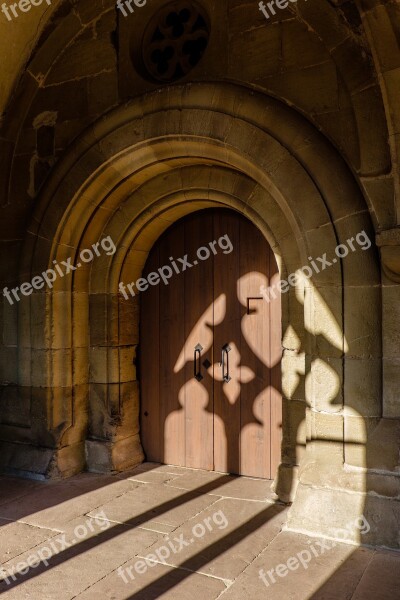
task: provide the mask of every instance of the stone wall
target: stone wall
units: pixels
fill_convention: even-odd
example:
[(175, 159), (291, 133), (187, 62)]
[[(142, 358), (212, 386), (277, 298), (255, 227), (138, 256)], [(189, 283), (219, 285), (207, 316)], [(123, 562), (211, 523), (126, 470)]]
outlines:
[(87, 468), (97, 471), (122, 470), (143, 460), (138, 419), (140, 388), (135, 365), (139, 334), (139, 302), (127, 303), (118, 293), (118, 282), (138, 278), (149, 251), (161, 232), (185, 213), (207, 206), (229, 206), (249, 217), (262, 230), (275, 251), (283, 278), (307, 263), (309, 256), (334, 255), (335, 247), (364, 229), (375, 243), (369, 252), (356, 252), (283, 297), (283, 460), (275, 484), (282, 500), (293, 501), (288, 527), (303, 531), (324, 533), (327, 526), (341, 526), (364, 511), (373, 524), (369, 541), (398, 548), (400, 415), (399, 411), (400, 317), (400, 204), (398, 166), (400, 116), (398, 112), (399, 42), (399, 7), (395, 2), (354, 2), (298, 1), (267, 22), (256, 6), (239, 0), (202, 1), (210, 19), (210, 45), (197, 67), (177, 83), (161, 84), (144, 77), (134, 62), (146, 24), (163, 3), (152, 2), (125, 19), (110, 0), (60, 2), (42, 18), (38, 31), (14, 29), (21, 56), (20, 76), (4, 77), (9, 99), (2, 118), (0, 187), (2, 214), (0, 279), (9, 289), (70, 258), (75, 265), (81, 252), (109, 235), (118, 248), (113, 256), (105, 255), (12, 305), (2, 296), (0, 355), (0, 431), (2, 468), (8, 471), (35, 477), (67, 476)]

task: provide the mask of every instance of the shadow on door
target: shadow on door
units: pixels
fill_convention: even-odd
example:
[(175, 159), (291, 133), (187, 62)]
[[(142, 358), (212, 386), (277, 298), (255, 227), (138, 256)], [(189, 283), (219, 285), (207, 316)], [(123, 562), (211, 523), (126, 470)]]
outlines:
[(279, 278), (278, 268), (272, 250), (260, 231), (239, 213), (225, 209), (199, 211), (179, 221), (166, 231), (151, 251), (143, 274), (151, 284), (141, 302), (141, 343), (140, 360), (142, 441), (147, 460), (183, 466), (269, 479), (275, 476), (280, 461), (282, 420), (281, 383), (281, 307), (279, 294), (267, 301), (260, 294), (261, 286), (275, 285)]

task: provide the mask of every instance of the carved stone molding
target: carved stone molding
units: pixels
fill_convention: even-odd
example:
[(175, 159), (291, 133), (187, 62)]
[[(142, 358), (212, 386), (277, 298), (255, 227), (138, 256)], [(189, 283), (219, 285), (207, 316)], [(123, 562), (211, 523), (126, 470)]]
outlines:
[(400, 284), (400, 227), (384, 231), (376, 235), (376, 243), (380, 250), (383, 271), (388, 278)]

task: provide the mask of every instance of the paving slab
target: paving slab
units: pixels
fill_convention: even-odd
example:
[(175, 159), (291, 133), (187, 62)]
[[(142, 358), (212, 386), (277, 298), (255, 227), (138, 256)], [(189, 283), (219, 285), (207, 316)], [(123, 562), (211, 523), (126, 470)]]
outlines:
[(105, 504), (100, 506), (97, 510), (103, 510), (110, 520), (119, 523), (128, 523), (132, 526), (140, 526), (159, 531), (166, 532), (171, 531), (218, 500), (215, 496), (196, 494), (190, 491), (182, 494), (182, 490), (175, 489), (161, 484), (148, 485), (140, 484), (140, 488), (127, 492)]
[(148, 549), (148, 554), (154, 554), (160, 560), (157, 550), (166, 554), (169, 550), (169, 555), (165, 562), (170, 565), (183, 568), (227, 581), (233, 582), (238, 576), (279, 533), (285, 520), (285, 512), (281, 506), (267, 506), (262, 503), (248, 502), (232, 499), (222, 499), (190, 519), (172, 533)]
[(108, 600), (154, 600), (158, 599), (181, 600), (217, 600), (227, 587), (223, 581), (209, 577), (162, 565), (158, 565), (156, 570), (151, 567), (142, 575), (136, 573), (134, 581), (130, 579), (128, 574), (127, 583), (115, 572), (97, 583), (93, 587), (77, 596), (77, 600), (97, 600), (101, 599)]
[(190, 468), (172, 465), (154, 463), (152, 462), (145, 462), (135, 467), (134, 471), (150, 471), (175, 475), (180, 475), (185, 474), (194, 470)]
[[(267, 480), (238, 477), (226, 475), (218, 473), (211, 473), (193, 470), (178, 477), (170, 481), (166, 482), (169, 487), (173, 487), (178, 489), (193, 490), (199, 489), (208, 483), (213, 482), (217, 484), (213, 490), (210, 486), (209, 494), (225, 497), (236, 498), (267, 502), (265, 501), (274, 502), (277, 498), (271, 489), (272, 482)], [(223, 482), (218, 486), (219, 480)]]
[[(53, 548), (49, 544), (41, 544), (18, 557), (18, 561), (9, 561), (2, 566), (9, 575), (10, 586), (5, 582), (0, 583), (0, 594), (6, 592), (7, 600), (69, 600), (90, 587), (139, 553), (144, 553), (146, 549), (157, 540), (158, 534), (152, 532), (129, 528), (119, 525), (113, 525), (106, 530), (90, 532), (82, 539), (78, 540), (76, 534), (78, 530), (79, 520), (76, 520), (74, 532), (69, 531), (64, 539), (64, 544), (55, 544)], [(15, 570), (18, 564), (44, 549), (44, 545), (51, 551), (56, 550), (48, 561), (48, 566), (42, 564), (25, 575), (16, 575), (20, 569)], [(15, 583), (10, 577), (10, 570), (17, 578)], [(82, 519), (79, 524), (87, 529), (86, 521)], [(66, 541), (69, 545), (68, 548), (62, 548)]]
[(12, 477), (0, 476), (0, 505), (10, 502), (16, 499), (32, 492), (33, 489), (43, 486), (43, 483), (38, 481), (21, 479)]
[[(266, 598), (270, 600), (309, 600), (352, 554), (356, 548), (346, 544), (336, 544), (332, 549), (326, 550), (333, 542), (325, 540), (321, 540), (290, 532), (282, 532), (260, 554), (237, 579), (232, 587), (223, 594), (221, 600), (243, 600), (244, 590), (253, 599), (259, 600)], [(360, 578), (368, 560), (367, 556), (364, 563), (360, 560), (358, 576)], [(265, 578), (261, 580), (260, 573), (262, 568)], [(342, 595), (337, 595), (335, 600), (342, 600)], [(291, 568), (286, 567), (290, 561)], [(356, 576), (352, 584), (358, 580)], [(301, 563), (300, 555), (304, 559)]]
[(18, 556), (24, 552), (55, 536), (57, 532), (48, 529), (35, 527), (24, 523), (5, 521), (0, 519), (0, 564), (4, 563)]
[(108, 476), (100, 478), (73, 478), (65, 481), (45, 483), (34, 489), (28, 494), (3, 504), (0, 507), (0, 518), (5, 519), (19, 521), (32, 525), (46, 528), (63, 530), (65, 526), (69, 521), (94, 509), (118, 495), (143, 485), (138, 482)]
[(128, 479), (131, 481), (137, 481), (143, 483), (156, 483), (160, 484), (164, 483), (171, 482), (181, 477), (182, 476), (178, 474), (168, 473), (167, 471), (149, 470), (135, 470), (134, 472), (130, 472)]
[[(357, 588), (374, 555), (375, 551), (369, 548), (357, 548), (353, 547), (350, 556), (343, 562), (337, 565), (336, 569), (318, 590), (309, 597), (315, 600), (336, 600), (339, 598), (342, 600), (351, 600), (355, 597), (354, 595)], [(398, 562), (398, 569), (400, 566), (400, 559)], [(390, 599), (394, 600), (395, 596)]]
[(357, 587), (352, 600), (394, 600), (400, 597), (400, 553), (383, 552), (379, 551), (374, 554)]
[[(284, 530), (287, 508), (275, 501), (268, 481), (229, 476), (192, 469), (147, 463), (126, 473), (107, 475), (83, 474), (64, 481), (52, 482), (26, 482), (12, 478), (0, 478), (4, 501), (0, 506), (0, 556), (3, 562), (3, 578), (8, 575), (11, 585), (0, 583), (0, 594), (5, 593), (5, 600), (90, 600), (100, 598), (112, 600), (152, 600), (158, 598), (174, 600), (316, 600), (393, 600), (400, 597), (400, 553), (353, 547)], [(25, 561), (44, 551), (50, 554), (48, 566), (42, 564), (23, 573)], [(260, 577), (260, 568), (269, 577), (266, 584)], [(299, 556), (311, 557), (302, 566)], [(16, 581), (12, 582), (11, 569)]]

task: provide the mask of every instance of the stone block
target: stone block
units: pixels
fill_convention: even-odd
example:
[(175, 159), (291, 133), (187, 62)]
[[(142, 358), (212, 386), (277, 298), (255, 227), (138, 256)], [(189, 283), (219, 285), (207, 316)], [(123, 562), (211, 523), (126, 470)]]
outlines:
[(400, 358), (400, 285), (395, 285), (391, 286), (383, 286), (382, 291), (383, 317), (383, 356), (386, 358)]
[(92, 347), (90, 350), (90, 383), (119, 383), (119, 349), (114, 347)]
[(324, 287), (311, 285), (305, 288), (305, 295), (304, 324), (308, 334), (305, 346), (308, 353), (314, 356), (321, 357), (323, 360), (340, 358), (347, 349), (347, 344), (343, 329), (343, 301), (342, 296), (343, 292), (343, 288), (333, 285)]
[(109, 343), (108, 340), (108, 294), (90, 294), (89, 299), (89, 315), (90, 337), (90, 346), (105, 346)]
[[(23, 318), (29, 321), (29, 328), (30, 338), (25, 341), (35, 350), (44, 350), (50, 346), (50, 331), (52, 327), (52, 320), (49, 314), (50, 295), (44, 290), (40, 291), (34, 291), (29, 297), (24, 300), (24, 304), (20, 305), (23, 312)], [(60, 324), (60, 319), (58, 319), (56, 324)]]
[(377, 426), (373, 429), (368, 437), (367, 446), (367, 465), (369, 469), (373, 469), (377, 471), (389, 471), (398, 474), (400, 470), (400, 460), (398, 450), (400, 446), (400, 419), (386, 419), (382, 418), (379, 422)]
[(95, 77), (91, 77), (88, 81), (88, 110), (90, 115), (100, 115), (109, 110), (118, 103), (118, 80), (116, 71), (111, 72), (98, 75)]
[(90, 440), (86, 440), (86, 461), (90, 472), (104, 473), (112, 471), (120, 471), (137, 466), (143, 462), (144, 456), (141, 446), (138, 434), (114, 443)]
[(346, 358), (344, 365), (344, 397), (346, 406), (355, 411), (362, 416), (375, 417), (381, 416), (382, 412), (382, 368), (381, 359), (360, 359)]
[[(290, 531), (296, 531), (315, 536), (323, 536), (332, 539), (339, 539), (335, 533), (336, 529), (347, 529), (347, 525), (355, 522), (363, 515), (365, 498), (362, 490), (357, 494), (348, 494), (345, 490), (324, 488), (312, 488), (302, 484), (301, 477), (297, 491), (296, 498), (288, 514), (286, 529)], [(355, 527), (351, 527), (348, 536), (348, 543), (359, 544), (361, 540), (360, 530)]]
[(393, 70), (399, 66), (398, 45), (398, 39), (395, 32), (394, 22), (396, 18), (395, 13), (397, 9), (396, 4), (392, 6), (386, 5), (370, 1), (372, 2), (365, 2), (363, 7), (368, 21), (373, 27), (372, 31), (375, 50), (379, 58), (379, 64), (382, 72)]
[(289, 464), (299, 465), (304, 456), (306, 448), (306, 406), (305, 402), (283, 399), (282, 400), (283, 424), (282, 455), (282, 462)]
[(56, 389), (41, 387), (33, 387), (28, 388), (30, 395), (30, 407), (32, 423), (32, 430), (33, 438), (38, 446), (49, 448), (56, 448), (58, 444), (63, 431), (70, 423), (68, 417), (71, 413), (71, 390), (64, 388)]
[[(281, 29), (279, 24), (271, 25), (268, 27), (252, 28), (247, 31), (239, 33), (230, 39), (230, 59), (229, 63), (228, 76), (237, 80), (256, 81), (264, 77), (269, 74), (274, 74), (279, 72), (281, 55)], [(248, 52), (243, 52), (245, 47)]]
[(73, 385), (78, 385), (87, 384), (89, 380), (89, 350), (87, 347), (81, 348), (72, 348), (72, 375)]
[[(26, 388), (15, 385), (0, 385), (0, 420), (1, 424), (16, 427), (20, 427), (29, 428), (31, 425), (31, 415), (30, 411), (31, 405), (31, 401), (30, 396), (31, 392), (30, 388)], [(18, 435), (19, 439), (23, 438), (23, 433), (20, 431)]]
[(353, 410), (346, 407), (345, 410), (344, 428), (345, 442), (345, 460), (346, 464), (364, 469), (368, 468), (368, 458), (367, 447), (368, 439), (379, 424), (380, 420), (379, 418), (355, 416)]
[[(308, 231), (305, 234), (309, 256), (311, 256), (311, 260), (307, 260), (303, 265), (299, 265), (298, 268), (308, 265), (312, 266), (313, 274), (310, 283), (318, 287), (330, 285), (331, 286), (342, 286), (341, 268), (338, 262), (334, 263), (332, 259), (337, 258), (335, 254), (335, 250), (337, 243), (336, 233), (331, 223), (327, 224), (319, 228)], [(327, 258), (328, 264), (317, 260), (319, 258)], [(312, 264), (313, 260), (318, 267), (318, 271)]]
[[(371, 530), (369, 534), (363, 538), (363, 543), (381, 546), (387, 548), (400, 548), (400, 536), (398, 524), (400, 517), (400, 501), (381, 497), (372, 494), (367, 497), (363, 511), (366, 519), (371, 526)], [(360, 595), (359, 600), (362, 600)]]
[(301, 23), (294, 19), (283, 21), (281, 25), (282, 29), (282, 70), (293, 70), (315, 65), (317, 60), (321, 63), (331, 60), (331, 56), (319, 39), (315, 32), (311, 32), (305, 24)]
[(379, 358), (382, 354), (382, 343), (381, 322), (379, 318), (381, 314), (382, 310), (381, 288), (368, 286), (360, 287), (353, 287), (349, 286), (344, 288), (344, 300), (345, 308), (344, 312), (345, 326), (345, 336), (347, 348), (346, 357), (353, 358)]
[(54, 473), (50, 472), (49, 475), (54, 477), (55, 476), (70, 477), (83, 471), (86, 465), (85, 445), (84, 441), (76, 444), (64, 447), (58, 450), (56, 454), (56, 465), (53, 467), (55, 471)]
[(396, 283), (400, 283), (400, 245), (395, 246), (393, 245), (385, 245), (380, 248), (380, 254), (382, 266), (385, 276)]
[(361, 180), (364, 189), (367, 197), (372, 219), (376, 230), (386, 229), (392, 226), (396, 218), (395, 195), (394, 182), (393, 177), (377, 178), (372, 178), (368, 177)]
[(86, 439), (89, 422), (89, 389), (88, 385), (75, 385), (72, 389), (72, 394), (70, 407), (72, 407), (68, 415), (70, 419), (69, 426), (63, 429), (60, 440), (61, 446), (69, 446), (81, 443)]
[(303, 352), (299, 354), (293, 351), (285, 350), (283, 354), (281, 365), (282, 373), (282, 390), (284, 395), (289, 399), (303, 400), (305, 397), (305, 357)]
[(139, 433), (139, 386), (138, 382), (130, 382), (122, 383), (120, 387), (120, 392), (121, 418), (118, 426), (114, 428), (112, 435), (114, 441), (120, 440)]
[(288, 504), (293, 502), (295, 498), (298, 484), (298, 474), (299, 468), (296, 466), (280, 463), (277, 476), (273, 484), (272, 489), (278, 496), (280, 501)]
[[(308, 418), (311, 422), (312, 439), (324, 442), (338, 442), (342, 445), (344, 438), (344, 418), (342, 414), (328, 414), (311, 410), (308, 414)], [(321, 452), (320, 459), (322, 460), (326, 459)], [(328, 451), (328, 463), (329, 461), (329, 449)]]
[(87, 347), (88, 341), (90, 340), (89, 327), (89, 298), (87, 292), (78, 292), (74, 291), (72, 294), (73, 308), (72, 308), (74, 317), (71, 324), (72, 327), (74, 346), (79, 347)]
[(57, 115), (57, 121), (61, 121), (81, 118), (88, 114), (87, 101), (87, 83), (85, 79), (79, 79), (75, 81), (70, 81), (57, 85), (39, 89), (30, 107), (27, 117), (27, 125), (31, 125), (37, 116), (46, 111), (54, 111)]
[(55, 132), (55, 146), (57, 154), (60, 155), (77, 137), (91, 122), (91, 118), (87, 116), (87, 117), (78, 118), (56, 123)]
[(128, 382), (136, 380), (136, 361), (137, 345), (133, 346), (124, 346), (119, 349), (119, 367), (120, 371), (119, 380), (121, 383)]
[(90, 384), (90, 434), (93, 438), (97, 438), (109, 440), (114, 440), (126, 437), (139, 432), (139, 395), (137, 382), (127, 382), (120, 384)]
[[(28, 387), (32, 385), (32, 367), (31, 363), (32, 357), (32, 349), (24, 347), (19, 347), (18, 352), (18, 381), (20, 385)], [(44, 367), (44, 365), (41, 366)]]
[(35, 54), (28, 66), (29, 73), (40, 80), (44, 78), (51, 69), (55, 57), (61, 55), (70, 42), (78, 33), (81, 29), (82, 25), (77, 15), (71, 12), (63, 18), (63, 27), (58, 27), (47, 37), (46, 42)]
[(109, 421), (108, 406), (108, 395), (110, 391), (108, 384), (90, 384), (89, 389), (89, 432), (91, 437), (96, 438), (107, 438), (109, 429), (108, 426)]
[(342, 44), (348, 37), (348, 29), (344, 27), (335, 10), (331, 5), (326, 5), (321, 3), (307, 1), (309, 2), (298, 2), (296, 5), (298, 13), (301, 19), (316, 31), (318, 31), (320, 38), (324, 40), (325, 47), (330, 51)]
[(137, 344), (139, 341), (139, 323), (140, 301), (138, 297), (127, 300), (122, 297), (118, 297), (119, 307), (119, 345), (126, 345)]
[(391, 170), (391, 162), (390, 151), (388, 143), (388, 133), (381, 93), (377, 85), (363, 90), (357, 93), (352, 96), (358, 127), (358, 131), (360, 142), (361, 159), (360, 172), (360, 176), (375, 176), (381, 174), (389, 174)]
[(383, 416), (387, 418), (400, 418), (400, 386), (399, 382), (400, 374), (400, 358), (394, 358), (392, 359), (383, 359)]
[(258, 83), (269, 90), (273, 89), (276, 96), (287, 99), (300, 110), (309, 113), (318, 113), (336, 110), (338, 106), (338, 82), (336, 66), (330, 59), (329, 61), (298, 70), (288, 71), (267, 77), (259, 78)]
[(3, 131), (3, 137), (9, 140), (13, 140), (17, 139), (23, 122), (29, 110), (30, 106), (36, 95), (39, 88), (39, 82), (32, 76), (31, 71), (27, 71), (22, 74), (20, 82), (13, 96), (12, 109)]
[(111, 8), (114, 8), (113, 0), (80, 0), (75, 2), (76, 6), (76, 10), (82, 23), (87, 24), (93, 21), (97, 21), (102, 14), (106, 12)]
[(0, 467), (2, 471), (8, 474), (16, 475), (32, 479), (45, 480), (48, 473), (54, 457), (54, 449), (38, 447), (33, 445), (13, 443), (11, 442), (0, 442)]
[[(374, 241), (375, 233), (371, 225), (364, 209), (364, 214), (352, 214), (342, 219), (335, 225), (340, 243), (344, 245), (348, 250), (348, 254), (342, 260), (342, 266), (345, 285), (363, 286), (370, 285), (379, 285), (381, 282), (381, 278), (379, 266), (379, 256)], [(345, 248), (339, 250), (344, 254)], [(355, 250), (353, 251), (351, 247), (352, 242)], [(353, 239), (351, 243), (347, 241)]]
[(72, 353), (71, 349), (52, 350), (42, 350), (36, 349), (32, 352), (31, 359), (31, 365), (32, 385), (36, 387), (45, 387), (49, 386), (56, 387), (66, 387), (72, 385)]
[(350, 93), (354, 94), (371, 86), (374, 81), (370, 63), (365, 53), (360, 53), (358, 43), (350, 36), (334, 49), (332, 50), (331, 55), (335, 63), (343, 74), (345, 72), (345, 78), (346, 86)]
[(18, 351), (17, 347), (13, 346), (0, 346), (0, 385), (5, 385), (18, 382)]
[(389, 70), (383, 73), (383, 78), (385, 83), (386, 99), (390, 113), (393, 130), (391, 133), (400, 134), (400, 110), (398, 100), (398, 91), (400, 84), (400, 68), (397, 64), (397, 68)]
[(1, 342), (6, 346), (13, 346), (18, 344), (18, 307), (17, 304), (11, 305), (5, 297), (0, 297), (0, 312), (1, 334)]
[[(51, 296), (51, 300), (52, 318), (53, 322), (51, 327), (52, 335), (52, 340), (51, 345), (53, 349), (66, 350), (71, 348), (72, 340), (72, 331), (71, 327), (72, 317), (72, 297), (70, 292), (53, 292)], [(74, 315), (74, 320), (80, 318)]]
[(91, 40), (78, 38), (76, 42), (65, 49), (53, 66), (51, 71), (46, 80), (46, 86), (60, 84), (69, 81), (95, 75), (103, 71), (116, 69), (116, 60), (115, 49), (110, 42), (100, 39), (93, 39)]

